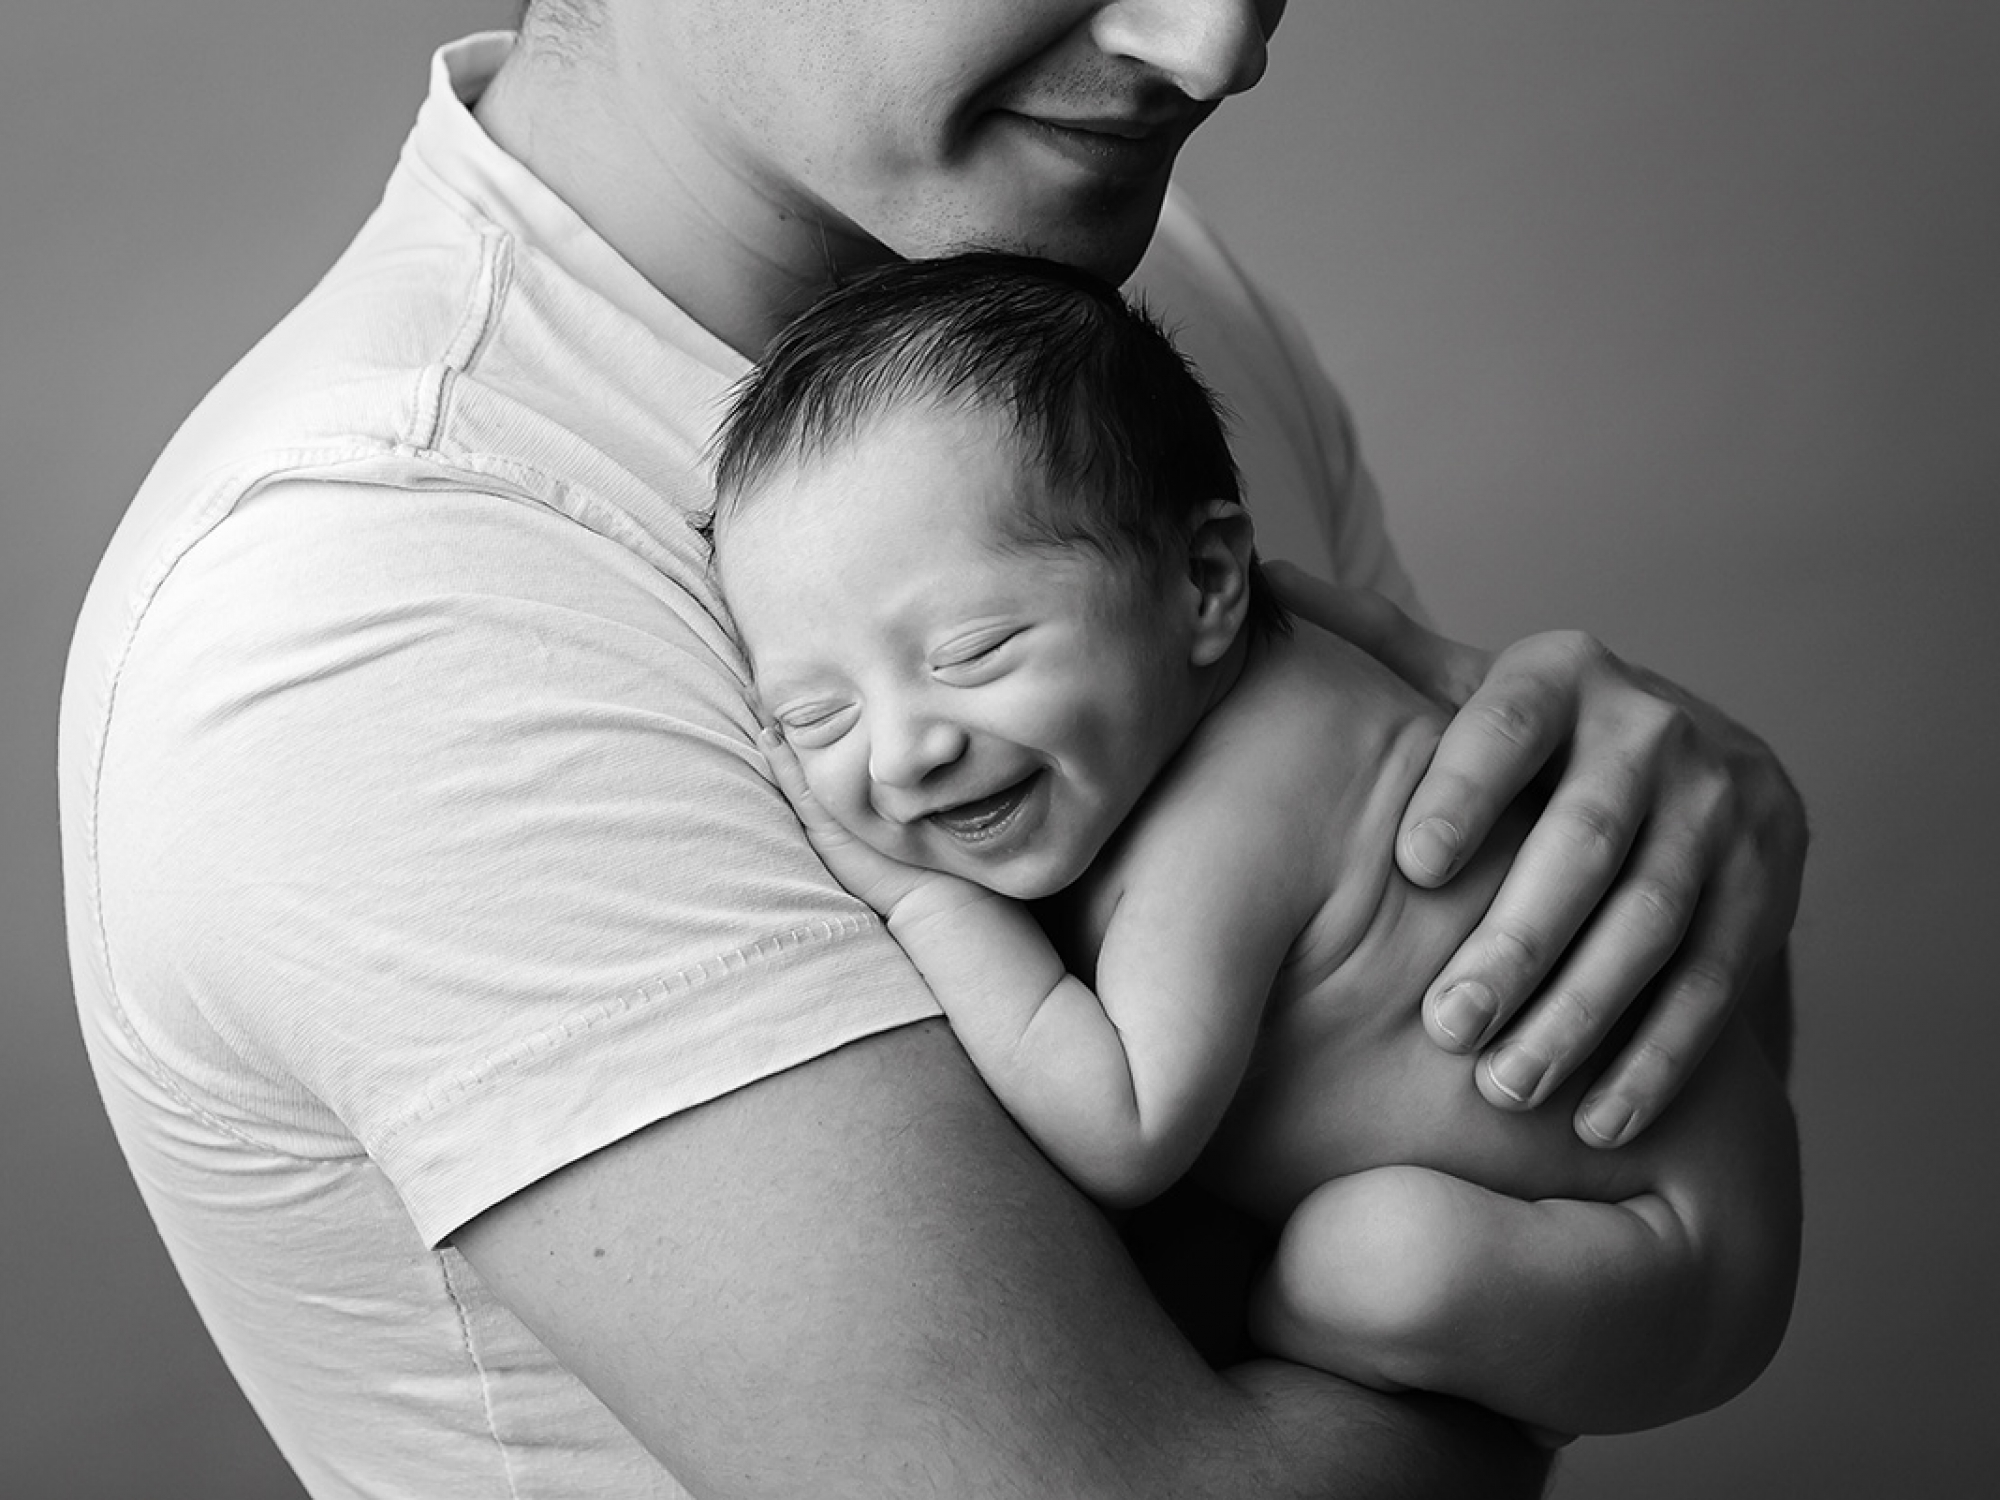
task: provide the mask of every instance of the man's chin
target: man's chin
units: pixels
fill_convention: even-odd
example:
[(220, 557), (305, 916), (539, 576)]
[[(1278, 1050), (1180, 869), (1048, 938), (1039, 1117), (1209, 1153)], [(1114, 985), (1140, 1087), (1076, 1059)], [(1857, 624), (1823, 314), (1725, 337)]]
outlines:
[(1090, 272), (1111, 286), (1123, 286), (1137, 270), (1150, 243), (1150, 230), (1146, 238), (1133, 245), (1104, 250), (1091, 254), (1060, 255), (1052, 257)]
[(995, 214), (984, 224), (961, 223), (950, 227), (931, 243), (907, 252), (920, 259), (978, 250), (994, 250), (1039, 257), (1083, 269), (1112, 285), (1122, 285), (1138, 267), (1155, 233), (1164, 200), (1164, 184), (1158, 190), (1090, 210), (1061, 215), (1043, 213), (1033, 228), (1023, 228), (1018, 218), (1010, 222)]
[(1163, 196), (1151, 198), (1142, 211), (1131, 206), (1116, 214), (1107, 214), (1094, 223), (1084, 218), (1065, 224), (1034, 245), (1023, 247), (1034, 254), (1091, 272), (1111, 285), (1121, 285), (1133, 274), (1147, 251), (1157, 227)]

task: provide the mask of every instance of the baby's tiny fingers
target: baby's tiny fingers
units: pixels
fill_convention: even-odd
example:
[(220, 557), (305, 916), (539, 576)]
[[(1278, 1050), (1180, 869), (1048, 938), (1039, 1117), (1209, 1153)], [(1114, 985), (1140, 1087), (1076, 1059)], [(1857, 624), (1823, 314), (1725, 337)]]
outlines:
[(832, 825), (832, 821), (818, 804), (796, 754), (777, 726), (767, 724), (759, 731), (759, 745), (779, 787), (810, 833), (817, 835), (822, 829)]

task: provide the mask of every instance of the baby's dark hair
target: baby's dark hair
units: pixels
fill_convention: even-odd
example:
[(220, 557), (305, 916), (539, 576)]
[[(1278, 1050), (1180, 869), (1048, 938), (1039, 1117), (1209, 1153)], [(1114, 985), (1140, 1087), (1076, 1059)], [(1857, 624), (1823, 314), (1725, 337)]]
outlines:
[[(898, 262), (858, 275), (828, 293), (782, 331), (738, 390), (715, 440), (717, 519), (722, 520), (777, 469), (826, 453), (857, 433), (870, 419), (911, 400), (956, 401), (1005, 413), (1045, 481), (1045, 501), (1010, 519), (1009, 541), (1028, 547), (1083, 547), (1154, 568), (1183, 556), (1196, 506), (1213, 499), (1240, 502), (1241, 487), (1218, 402), (1157, 321), (1093, 275), (1059, 263), (982, 250), (939, 259)], [(1289, 620), (1252, 560), (1248, 624), (1254, 636), (1286, 632)]]

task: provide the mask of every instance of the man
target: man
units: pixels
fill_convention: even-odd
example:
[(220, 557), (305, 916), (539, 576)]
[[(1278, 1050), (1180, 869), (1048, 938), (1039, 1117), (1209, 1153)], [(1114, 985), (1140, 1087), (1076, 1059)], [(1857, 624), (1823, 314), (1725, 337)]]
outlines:
[[(836, 274), (878, 258), (993, 242), (1140, 278), (1239, 411), (1251, 494), (1318, 525), (1342, 580), (1409, 597), (1325, 376), (1165, 185), (1179, 144), (1222, 98), (1255, 82), (1282, 5), (1241, 0), (569, 0), (530, 12), (521, 46), (493, 37), (448, 49), (384, 205), (319, 289), (203, 404), (150, 477), (92, 586), (64, 694), (65, 854), (74, 963), (92, 1058), (129, 1159), (198, 1306), (266, 1422), (315, 1495), (1441, 1493), (1533, 1488), (1539, 1465), (1511, 1431), (1464, 1408), (1390, 1399), (1267, 1360), (1211, 1371), (1159, 1309), (1103, 1220), (1023, 1141), (973, 1075), (893, 944), (817, 867), (757, 760), (742, 671), (692, 529), (715, 402), (775, 327)], [(1461, 1047), (1482, 1044), (1546, 981), (1482, 1067), (1482, 1089), (1516, 1107), (1543, 1099), (1658, 971), (1634, 1036), (1581, 1109), (1585, 1137), (1616, 1144), (1657, 1115), (1791, 919), (1803, 836), (1795, 799), (1766, 751), (1738, 729), (1574, 636), (1527, 642), (1487, 664), (1371, 600), (1306, 593), (1406, 675), (1469, 706), (1406, 814), (1402, 858), (1413, 879), (1447, 879), (1510, 797), (1556, 755), (1564, 773), (1493, 914), (1434, 985), (1427, 1016)]]

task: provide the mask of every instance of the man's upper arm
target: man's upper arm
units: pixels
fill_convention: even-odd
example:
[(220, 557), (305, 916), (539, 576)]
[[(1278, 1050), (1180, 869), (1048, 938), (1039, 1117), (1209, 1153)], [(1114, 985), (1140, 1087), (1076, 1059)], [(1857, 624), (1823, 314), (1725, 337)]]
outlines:
[(987, 1094), (940, 1022), (876, 1036), (651, 1127), (524, 1190), (457, 1231), (455, 1244), (490, 1286), (697, 1496), (966, 1494), (1064, 1496), (1427, 1494), (1534, 1492), (1539, 1463), (1510, 1432), (1464, 1409), (1379, 1396), (1312, 1373), (1267, 1363), (1219, 1376), (1201, 1363), (1160, 1310), (1102, 1217), (1034, 1152)]

